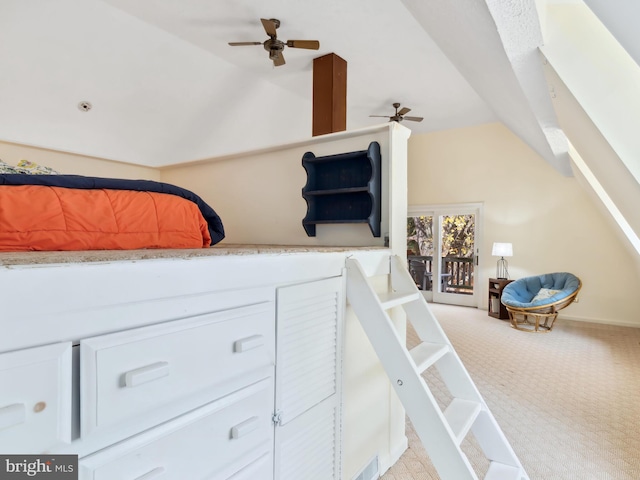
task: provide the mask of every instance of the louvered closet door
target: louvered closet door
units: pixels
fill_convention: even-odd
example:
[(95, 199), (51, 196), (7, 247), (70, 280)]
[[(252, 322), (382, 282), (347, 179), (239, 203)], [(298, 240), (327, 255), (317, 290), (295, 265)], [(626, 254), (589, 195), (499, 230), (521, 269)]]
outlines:
[(341, 371), (344, 299), (344, 284), (342, 276), (314, 282), (281, 288), (277, 292), (277, 349), (276, 382), (276, 412), (280, 416), (275, 428), (275, 478), (279, 480), (327, 480), (340, 478)]

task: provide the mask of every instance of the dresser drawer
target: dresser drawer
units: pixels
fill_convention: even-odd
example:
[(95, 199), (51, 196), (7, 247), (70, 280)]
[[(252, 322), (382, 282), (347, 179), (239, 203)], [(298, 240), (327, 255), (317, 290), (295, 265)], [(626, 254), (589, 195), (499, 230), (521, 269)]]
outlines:
[[(83, 459), (79, 462), (80, 480), (171, 480), (228, 479), (249, 465), (255, 468), (266, 468), (267, 476), (258, 475), (251, 478), (260, 480), (270, 478), (273, 438), (272, 410), (273, 400), (273, 378), (271, 377), (213, 402), (185, 415)], [(253, 465), (261, 461), (265, 463)]]
[[(265, 454), (260, 458), (252, 462), (247, 466), (238, 472), (227, 478), (224, 480), (273, 480), (273, 459), (271, 455)], [(218, 480), (214, 478), (210, 480)]]
[(86, 437), (98, 430), (125, 431), (132, 432), (132, 426), (138, 431), (170, 419), (265, 377), (264, 367), (274, 366), (275, 334), (274, 303), (263, 303), (83, 340), (81, 344), (81, 435)]
[(0, 354), (0, 452), (4, 454), (21, 453), (42, 453), (54, 447), (71, 441), (71, 419), (72, 375), (71, 360), (72, 344), (68, 342)]

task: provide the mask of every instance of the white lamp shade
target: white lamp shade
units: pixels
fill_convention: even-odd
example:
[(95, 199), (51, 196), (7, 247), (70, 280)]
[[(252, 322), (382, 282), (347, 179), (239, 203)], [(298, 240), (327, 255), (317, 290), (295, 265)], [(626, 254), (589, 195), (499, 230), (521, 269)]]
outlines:
[(513, 251), (511, 243), (502, 243), (494, 242), (492, 250), (492, 256), (507, 257), (513, 256)]

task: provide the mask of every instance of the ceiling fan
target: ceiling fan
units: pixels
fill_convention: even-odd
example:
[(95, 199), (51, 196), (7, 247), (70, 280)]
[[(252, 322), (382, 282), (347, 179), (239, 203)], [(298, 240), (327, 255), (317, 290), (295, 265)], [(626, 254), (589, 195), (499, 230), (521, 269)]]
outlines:
[(299, 48), (317, 50), (319, 49), (319, 41), (315, 40), (289, 40), (285, 42), (278, 39), (276, 30), (280, 25), (279, 19), (261, 19), (262, 24), (269, 38), (263, 42), (229, 42), (229, 45), (234, 46), (263, 45), (265, 50), (269, 51), (269, 57), (273, 62), (274, 66), (280, 66), (286, 63), (282, 53), (285, 46), (295, 48)]
[(412, 110), (410, 108), (404, 107), (399, 110), (401, 103), (393, 103), (393, 107), (395, 108), (395, 114), (391, 116), (383, 115), (370, 115), (370, 117), (382, 117), (389, 118), (389, 121), (402, 122), (400, 121), (406, 120), (420, 122), (423, 120), (423, 117), (406, 116), (406, 114)]

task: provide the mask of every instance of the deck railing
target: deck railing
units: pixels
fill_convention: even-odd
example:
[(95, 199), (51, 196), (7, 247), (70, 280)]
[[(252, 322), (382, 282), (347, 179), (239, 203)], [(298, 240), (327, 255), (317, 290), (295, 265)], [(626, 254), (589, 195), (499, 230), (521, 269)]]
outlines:
[(474, 258), (456, 257), (443, 257), (443, 271), (451, 275), (450, 280), (447, 284), (447, 291), (454, 290), (458, 293), (470, 293), (473, 291), (474, 277)]
[[(446, 292), (468, 294), (472, 293), (474, 282), (474, 267), (475, 259), (472, 258), (448, 256), (441, 259), (442, 263), (442, 273), (446, 275), (443, 287)], [(420, 256), (408, 255), (410, 272), (412, 270), (411, 265), (411, 260), (416, 260), (425, 264), (426, 268), (426, 272), (432, 273), (433, 261), (433, 256)]]

